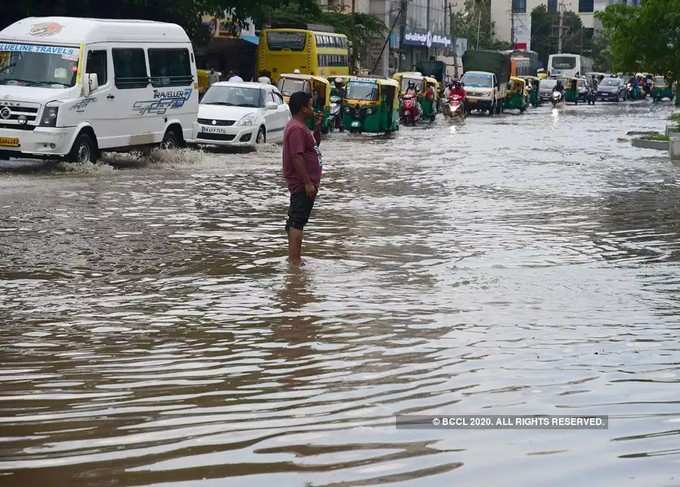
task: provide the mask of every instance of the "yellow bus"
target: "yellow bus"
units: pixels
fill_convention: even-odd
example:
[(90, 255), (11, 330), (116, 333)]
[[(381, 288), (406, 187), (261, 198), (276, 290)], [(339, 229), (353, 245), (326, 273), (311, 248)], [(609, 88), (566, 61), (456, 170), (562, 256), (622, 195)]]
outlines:
[(277, 83), (281, 74), (292, 73), (297, 69), (302, 74), (308, 74), (325, 77), (336, 75), (349, 75), (349, 49), (347, 37), (343, 34), (297, 29), (278, 29), (266, 29), (261, 32), (258, 49), (257, 64), (258, 74), (267, 71), (273, 83)]

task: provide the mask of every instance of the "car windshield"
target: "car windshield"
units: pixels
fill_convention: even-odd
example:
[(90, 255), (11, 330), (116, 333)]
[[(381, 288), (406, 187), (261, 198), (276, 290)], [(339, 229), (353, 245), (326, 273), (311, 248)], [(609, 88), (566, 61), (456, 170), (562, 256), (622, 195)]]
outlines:
[(263, 90), (258, 88), (231, 86), (218, 86), (216, 85), (209, 88), (200, 104), (260, 108), (264, 106), (264, 101)]
[(378, 89), (376, 83), (351, 81), (348, 88), (346, 98), (354, 100), (366, 100), (370, 101), (377, 100), (378, 96)]
[(540, 83), (539, 88), (542, 90), (551, 90), (556, 86), (557, 82), (556, 80), (541, 80)]
[(80, 53), (79, 48), (73, 47), (52, 46), (29, 44), (7, 43), (0, 41), (0, 85), (38, 86), (52, 88), (72, 87), (76, 83)]
[(558, 69), (573, 69), (576, 65), (576, 58), (571, 56), (557, 56), (552, 58), (552, 67)]
[(309, 82), (306, 80), (302, 79), (280, 78), (278, 85), (279, 89), (284, 96), (289, 96), (296, 92), (301, 91), (308, 93), (311, 93)]
[(608, 79), (603, 79), (600, 84), (600, 86), (618, 86), (619, 84), (619, 80), (611, 78), (606, 78)]
[(478, 73), (465, 73), (461, 81), (463, 82), (466, 87), (477, 88), (491, 88), (493, 85), (493, 80), (492, 76), (488, 74)]

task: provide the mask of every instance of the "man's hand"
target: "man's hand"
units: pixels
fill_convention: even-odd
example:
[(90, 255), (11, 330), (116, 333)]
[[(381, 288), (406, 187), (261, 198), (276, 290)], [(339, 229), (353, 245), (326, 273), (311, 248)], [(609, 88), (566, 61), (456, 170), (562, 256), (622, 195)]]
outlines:
[(317, 192), (317, 188), (316, 187), (312, 182), (309, 182), (305, 184), (305, 192), (308, 197), (308, 198), (313, 199), (315, 198)]
[(314, 119), (315, 127), (319, 128), (322, 124), (324, 115), (323, 112), (317, 112), (316, 114), (315, 112)]

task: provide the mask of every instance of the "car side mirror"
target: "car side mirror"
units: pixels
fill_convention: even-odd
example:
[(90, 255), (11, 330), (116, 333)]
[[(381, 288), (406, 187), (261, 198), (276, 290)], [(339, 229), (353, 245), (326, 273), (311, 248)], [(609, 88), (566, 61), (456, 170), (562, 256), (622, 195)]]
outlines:
[(267, 102), (265, 106), (266, 109), (269, 110), (276, 110), (278, 109), (278, 105), (276, 103), (272, 102)]
[(87, 95), (99, 88), (98, 79), (98, 75), (95, 73), (88, 73), (87, 76), (87, 85), (86, 95)]

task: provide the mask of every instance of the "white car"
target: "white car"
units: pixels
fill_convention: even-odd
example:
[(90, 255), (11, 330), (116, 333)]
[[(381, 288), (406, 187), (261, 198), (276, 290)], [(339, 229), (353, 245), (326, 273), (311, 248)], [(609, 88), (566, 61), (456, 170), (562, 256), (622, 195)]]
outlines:
[(284, 128), (291, 117), (289, 109), (278, 89), (273, 85), (251, 82), (217, 82), (210, 87), (199, 105), (198, 118), (194, 126), (193, 143), (205, 145), (250, 146), (266, 142), (282, 141)]

